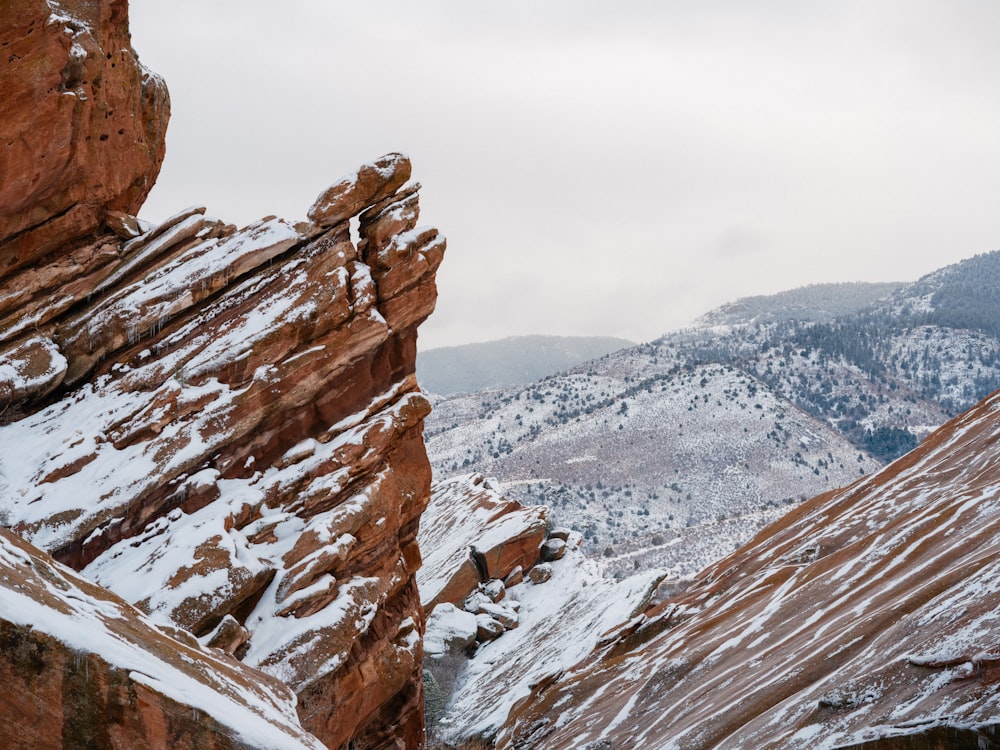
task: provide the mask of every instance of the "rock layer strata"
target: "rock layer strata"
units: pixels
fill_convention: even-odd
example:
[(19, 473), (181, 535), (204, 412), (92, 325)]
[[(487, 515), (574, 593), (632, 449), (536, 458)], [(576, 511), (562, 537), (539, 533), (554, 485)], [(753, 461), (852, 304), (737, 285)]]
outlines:
[[(162, 154), (168, 96), (159, 80), (139, 66), (128, 42), (126, 2), (16, 2), (6, 16), (6, 54), (22, 56), (3, 72), (2, 86), (27, 102), (16, 118), (5, 118), (5, 143), (0, 209), (0, 511), (11, 530), (134, 604), (163, 626), (178, 627), (288, 685), (296, 695), (302, 725), (329, 747), (419, 747), (422, 730), (420, 663), (423, 620), (414, 574), (421, 561), (415, 534), (429, 496), (430, 472), (420, 432), (429, 407), (414, 379), (417, 327), (435, 307), (435, 276), (446, 245), (436, 229), (418, 226), (418, 191), (406, 156), (392, 153), (348, 175), (321, 194), (301, 225), (270, 217), (239, 230), (193, 207), (153, 228), (131, 217), (154, 180)], [(349, 221), (360, 221), (360, 243), (352, 243)], [(36, 162), (48, 165), (36, 180), (31, 169)]]
[(0, 528), (0, 643), (3, 647), (0, 672), (4, 687), (3, 720), (0, 724), (0, 746), (7, 748), (180, 748), (184, 750), (243, 750), (250, 747), (262, 750), (320, 750), (322, 744), (302, 730), (295, 711), (295, 697), (286, 685), (197, 642), (192, 636), (165, 634), (124, 601), (80, 576), (9, 532)]
[(918, 448), (879, 472), (844, 489), (820, 495), (761, 532), (750, 544), (702, 572), (686, 591), (650, 609), (608, 636), (591, 656), (550, 684), (540, 685), (513, 711), (498, 748), (665, 747), (683, 749), (983, 747), (993, 745), (1000, 708), (1000, 533), (1000, 476), (996, 448), (1000, 435), (999, 392), (931, 434)]

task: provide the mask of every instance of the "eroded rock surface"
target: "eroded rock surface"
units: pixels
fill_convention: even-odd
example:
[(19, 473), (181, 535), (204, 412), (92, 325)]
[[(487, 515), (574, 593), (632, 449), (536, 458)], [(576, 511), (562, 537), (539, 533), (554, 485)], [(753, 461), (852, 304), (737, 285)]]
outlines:
[(321, 743), (301, 729), (295, 710), (295, 696), (285, 684), (200, 645), (191, 636), (187, 642), (168, 636), (121, 599), (73, 572), (4, 529), (0, 529), (0, 673), (4, 688), (4, 709), (0, 729), (0, 746), (7, 748), (180, 748), (184, 750), (238, 750), (249, 748), (264, 750), (321, 750)]
[(109, 211), (134, 215), (154, 184), (163, 156), (170, 101), (163, 80), (140, 64), (131, 46), (126, 0), (6, 0), (0, 18), (0, 89), (3, 93), (3, 114), (0, 125), (0, 279), (54, 251), (64, 256), (67, 243), (80, 241), (104, 223)]
[(1000, 392), (931, 434), (919, 447), (880, 472), (849, 487), (814, 498), (762, 532), (748, 545), (703, 572), (687, 590), (651, 609), (604, 640), (588, 659), (549, 684), (539, 685), (513, 712), (498, 748), (668, 747), (675, 748), (904, 748), (983, 747), (992, 745), (1000, 709), (1000, 478), (997, 447), (1000, 436)]
[[(194, 206), (151, 228), (131, 218), (160, 167), (167, 102), (163, 84), (139, 66), (129, 44), (125, 1), (17, 1), (4, 11), (4, 52), (12, 61), (0, 74), (5, 106), (0, 196), (0, 513), (11, 530), (137, 606), (162, 626), (180, 629), (291, 686), (303, 727), (329, 747), (420, 746), (422, 730), (420, 663), (423, 615), (416, 587), (418, 521), (429, 499), (430, 471), (420, 434), (429, 406), (414, 380), (417, 327), (435, 307), (435, 274), (446, 245), (436, 229), (418, 226), (418, 191), (406, 155), (390, 154), (349, 174), (321, 194), (308, 222), (296, 225), (270, 217), (238, 230)], [(360, 222), (360, 243), (351, 242), (349, 220)]]

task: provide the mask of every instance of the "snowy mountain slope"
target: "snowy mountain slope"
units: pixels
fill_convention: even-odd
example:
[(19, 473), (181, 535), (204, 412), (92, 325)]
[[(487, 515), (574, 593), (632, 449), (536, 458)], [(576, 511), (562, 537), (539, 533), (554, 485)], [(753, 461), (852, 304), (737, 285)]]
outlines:
[(839, 317), (863, 311), (906, 286), (898, 282), (885, 283), (855, 283), (815, 284), (775, 294), (742, 298), (707, 313), (696, 321), (696, 327), (706, 327), (747, 324), (753, 322), (788, 320), (816, 322), (833, 320)]
[(907, 456), (846, 488), (818, 496), (764, 530), (741, 550), (705, 570), (686, 591), (650, 610), (606, 641), (583, 663), (515, 708), (515, 721), (503, 731), (498, 748), (654, 747), (659, 748), (847, 748), (887, 737), (914, 738), (913, 746), (982, 747), (1000, 723), (1000, 530), (1000, 394), (996, 394), (941, 428)]
[[(506, 493), (526, 503), (550, 504), (558, 521), (584, 530), (586, 552), (622, 559), (609, 567), (623, 575), (631, 564), (667, 565), (682, 574), (695, 572), (714, 550), (722, 554), (750, 538), (759, 526), (754, 516), (848, 482), (907, 451), (958, 410), (968, 407), (1000, 384), (1000, 305), (991, 282), (1000, 276), (1000, 253), (991, 253), (945, 268), (914, 283), (818, 285), (767, 297), (743, 299), (703, 316), (694, 326), (639, 346), (615, 352), (533, 385), (439, 400), (428, 422), (428, 450), (438, 478), (477, 468), (499, 478)], [(684, 545), (653, 542), (664, 536), (690, 538)], [(686, 546), (703, 550), (688, 560), (674, 551)], [(721, 530), (724, 538), (714, 545), (709, 540)], [(648, 541), (648, 554), (633, 542)], [(698, 527), (728, 519), (725, 525)]]
[[(593, 553), (637, 535), (685, 527), (798, 501), (808, 495), (839, 486), (878, 467), (877, 463), (828, 428), (774, 395), (764, 384), (733, 368), (715, 365), (678, 370), (664, 362), (660, 371), (640, 370), (620, 354), (591, 364), (591, 370), (553, 377), (532, 386), (450, 399), (438, 403), (427, 421), (426, 443), (438, 476), (473, 467), (500, 478), (502, 492), (524, 503), (545, 503), (551, 507), (558, 522), (584, 531), (585, 549)], [(678, 573), (692, 573), (696, 568), (684, 563)], [(748, 526), (744, 540), (757, 528)]]
[[(754, 374), (791, 401), (840, 430), (856, 444), (887, 460), (898, 456), (944, 419), (968, 408), (1000, 386), (1000, 300), (995, 292), (1000, 275), (1000, 251), (979, 255), (930, 274), (866, 305), (830, 304), (828, 287), (810, 287), (770, 297), (741, 300), (704, 316), (692, 328), (666, 335), (651, 345), (661, 357), (669, 351), (687, 362), (725, 362)], [(858, 285), (845, 285), (842, 291), (858, 304), (866, 299)], [(844, 312), (831, 317), (824, 308), (838, 308)], [(812, 306), (808, 297), (817, 295)]]

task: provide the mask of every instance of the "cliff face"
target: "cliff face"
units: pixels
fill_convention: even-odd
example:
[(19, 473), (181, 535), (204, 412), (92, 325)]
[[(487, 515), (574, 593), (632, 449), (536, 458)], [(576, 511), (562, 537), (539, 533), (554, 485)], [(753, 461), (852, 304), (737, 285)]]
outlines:
[[(18, 0), (6, 16), (5, 55), (24, 52), (0, 84), (25, 106), (4, 121), (0, 216), (0, 443), (0, 511), (8, 528), (138, 606), (156, 622), (178, 626), (289, 685), (297, 696), (302, 725), (331, 748), (417, 747), (422, 729), (420, 663), (423, 620), (414, 574), (420, 562), (415, 531), (429, 496), (430, 471), (420, 435), (428, 407), (413, 378), (417, 327), (435, 306), (434, 275), (446, 245), (435, 229), (418, 227), (418, 194), (406, 156), (392, 153), (348, 175), (321, 194), (302, 225), (269, 218), (239, 230), (192, 208), (151, 229), (130, 218), (157, 174), (166, 119), (166, 90), (129, 54), (126, 3), (109, 0), (49, 3)], [(359, 243), (351, 241), (350, 220), (359, 221)]]
[(0, 70), (0, 86), (4, 102), (0, 134), (0, 278), (55, 250), (65, 255), (66, 243), (91, 234), (107, 219), (108, 212), (135, 213), (153, 186), (163, 158), (170, 99), (163, 81), (141, 65), (131, 47), (126, 0), (63, 0), (8, 0), (0, 17), (0, 48), (4, 63)]
[(1000, 709), (1000, 472), (996, 450), (1000, 432), (1000, 392), (931, 434), (917, 449), (880, 472), (849, 487), (814, 498), (762, 532), (749, 545), (704, 571), (686, 592), (655, 607), (622, 627), (585, 661), (520, 704), (498, 746), (508, 748), (660, 747), (667, 748), (918, 748), (994, 746)]

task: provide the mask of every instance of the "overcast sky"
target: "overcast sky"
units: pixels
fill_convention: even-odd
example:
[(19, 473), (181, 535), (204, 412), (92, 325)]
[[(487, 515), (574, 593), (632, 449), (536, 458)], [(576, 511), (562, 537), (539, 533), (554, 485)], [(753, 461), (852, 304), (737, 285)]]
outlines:
[(729, 300), (818, 282), (908, 280), (971, 255), (1000, 248), (1000, 4), (992, 0), (633, 2), (514, 0), (499, 3), (306, 0), (131, 0), (133, 42), (143, 62), (166, 78), (173, 101), (166, 162), (142, 215), (156, 222), (190, 204), (205, 204), (212, 215), (242, 225), (269, 214), (302, 219), (319, 191), (345, 173), (389, 150), (409, 153), (422, 188), (422, 224), (437, 225), (450, 240), (440, 275), (438, 309), (421, 330), (422, 348), (533, 333), (615, 335), (647, 341)]

